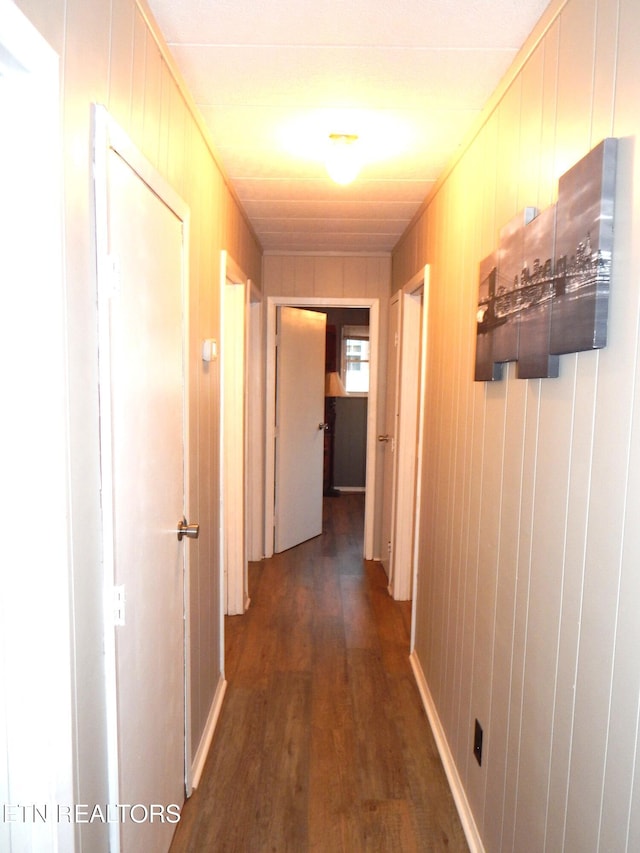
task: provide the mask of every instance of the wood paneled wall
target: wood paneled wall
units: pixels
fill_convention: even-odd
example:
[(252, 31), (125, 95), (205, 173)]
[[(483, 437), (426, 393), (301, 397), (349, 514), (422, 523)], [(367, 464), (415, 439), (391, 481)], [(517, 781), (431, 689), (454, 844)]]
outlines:
[[(640, 805), (638, 735), (640, 684), (640, 396), (637, 392), (640, 303), (640, 176), (635, 149), (640, 127), (640, 7), (635, 0), (570, 0), (553, 2), (458, 159), (397, 246), (393, 258), (394, 290), (427, 262), (431, 265), (430, 332), (426, 410), (426, 436), (415, 649), (481, 838), (487, 851), (640, 850)], [(557, 178), (605, 136), (620, 137), (616, 215), (616, 239), (607, 347), (601, 351), (562, 356), (559, 379), (522, 381), (510, 364), (503, 382), (473, 383), (478, 262), (495, 247), (499, 228), (526, 205), (545, 207), (556, 199)], [(472, 756), (474, 719), (485, 728), (482, 767)]]
[[(68, 303), (73, 555), (74, 650), (77, 766), (76, 793), (78, 803), (107, 803), (100, 537), (96, 289), (93, 233), (90, 104), (104, 103), (150, 161), (180, 193), (191, 209), (190, 276), (190, 483), (189, 506), (192, 517), (200, 521), (201, 537), (191, 550), (191, 689), (193, 752), (197, 749), (220, 677), (218, 519), (218, 365), (204, 365), (199, 355), (202, 338), (219, 338), (219, 297), (220, 251), (225, 248), (258, 287), (261, 279), (261, 249), (223, 177), (200, 123), (142, 0), (18, 0), (17, 4), (62, 58), (64, 153), (65, 274)], [(106, 849), (105, 828), (96, 823), (82, 827), (82, 850)]]
[(264, 296), (314, 297), (323, 298), (373, 298), (388, 299), (390, 294), (391, 260), (390, 255), (320, 255), (267, 253), (264, 257)]

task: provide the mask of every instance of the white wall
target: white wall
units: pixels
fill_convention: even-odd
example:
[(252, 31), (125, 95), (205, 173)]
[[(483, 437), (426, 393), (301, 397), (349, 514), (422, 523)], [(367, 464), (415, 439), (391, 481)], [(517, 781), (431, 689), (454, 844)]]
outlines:
[[(487, 851), (640, 850), (640, 771), (638, 750), (640, 618), (640, 396), (637, 392), (640, 303), (640, 175), (635, 148), (640, 126), (640, 7), (635, 0), (560, 0), (553, 2), (457, 160), (397, 246), (392, 261), (395, 288), (426, 262), (431, 265), (430, 340), (426, 416), (426, 438), (415, 649), (477, 826)], [(615, 256), (610, 302), (609, 343), (602, 351), (562, 356), (559, 379), (518, 381), (512, 364), (503, 381), (492, 384), (473, 383), (478, 262), (496, 246), (498, 229), (527, 204), (544, 208), (556, 199), (557, 178), (605, 136), (620, 137)], [(484, 754), (481, 768), (471, 754), (474, 718), (484, 727)]]

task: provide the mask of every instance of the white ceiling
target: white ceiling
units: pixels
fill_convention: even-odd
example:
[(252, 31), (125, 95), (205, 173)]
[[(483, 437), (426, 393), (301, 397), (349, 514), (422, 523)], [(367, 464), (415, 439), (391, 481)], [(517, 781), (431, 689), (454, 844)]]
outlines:
[[(263, 0), (147, 0), (208, 127), (219, 158), (265, 250), (324, 252), (386, 252), (392, 249), (546, 7), (547, 0)], [(367, 161), (355, 183), (343, 188), (327, 178), (322, 160), (330, 133), (356, 133)]]

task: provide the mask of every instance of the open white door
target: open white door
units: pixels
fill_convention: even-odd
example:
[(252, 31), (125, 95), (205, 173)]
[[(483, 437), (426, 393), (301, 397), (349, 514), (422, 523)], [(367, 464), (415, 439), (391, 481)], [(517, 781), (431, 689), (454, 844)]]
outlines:
[(163, 804), (165, 820), (141, 820), (143, 810), (110, 824), (112, 849), (161, 853), (168, 850), (185, 792), (185, 567), (187, 539), (178, 533), (185, 505), (185, 380), (187, 211), (181, 201), (130, 144), (100, 108), (96, 112), (96, 195), (99, 280), (101, 453), (103, 478), (106, 646), (110, 668), (107, 687), (110, 715), (110, 803)]
[(275, 552), (281, 552), (322, 533), (322, 482), (324, 443), (324, 382), (326, 315), (322, 313), (283, 306), (279, 311), (276, 393), (276, 467), (275, 512)]
[(385, 432), (378, 435), (378, 441), (383, 449), (384, 456), (383, 471), (383, 493), (381, 527), (381, 561), (390, 584), (392, 580), (395, 506), (396, 487), (395, 483), (396, 475), (395, 465), (396, 455), (396, 442), (398, 406), (399, 340), (400, 304), (399, 297), (397, 293), (391, 300), (389, 311), (387, 369), (387, 379), (385, 419)]

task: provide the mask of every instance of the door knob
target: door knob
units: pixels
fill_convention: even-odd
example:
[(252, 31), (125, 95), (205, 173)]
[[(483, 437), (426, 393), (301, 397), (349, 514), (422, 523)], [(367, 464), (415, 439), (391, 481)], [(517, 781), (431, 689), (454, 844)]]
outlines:
[(178, 541), (182, 540), (184, 536), (195, 539), (199, 537), (199, 524), (196, 523), (192, 524), (188, 524), (184, 515), (180, 522), (178, 522), (176, 530)]
[(328, 431), (329, 429), (329, 424), (327, 423), (319, 423), (318, 429), (321, 430)]
[(380, 434), (382, 435), (378, 435), (377, 440), (380, 442), (389, 442), (390, 438), (389, 434)]

